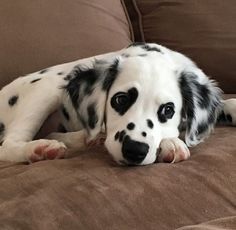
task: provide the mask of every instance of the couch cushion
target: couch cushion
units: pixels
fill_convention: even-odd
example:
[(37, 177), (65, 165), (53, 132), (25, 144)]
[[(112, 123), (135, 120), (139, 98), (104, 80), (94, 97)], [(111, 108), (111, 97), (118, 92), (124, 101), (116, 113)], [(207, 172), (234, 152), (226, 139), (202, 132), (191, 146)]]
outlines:
[(10, 81), (15, 77), (53, 65), (103, 53), (120, 49), (126, 46), (130, 43), (130, 34), (129, 25), (122, 5), (120, 0), (99, 0), (101, 1), (92, 0), (88, 1), (84, 0), (72, 0), (68, 1), (60, 0), (33, 0), (23, 0), (19, 1), (9, 0), (2, 0), (0, 3), (0, 67), (0, 87)]
[(195, 60), (204, 71), (210, 76), (220, 82), (220, 87), (227, 93), (236, 93), (236, 28), (235, 24), (236, 18), (236, 2), (233, 0), (224, 1), (220, 0), (203, 0), (199, 1), (193, 0), (148, 0), (125, 0), (133, 25), (136, 41), (156, 42), (183, 53)]
[(188, 225), (192, 225), (223, 217), (235, 215), (236, 211), (236, 156), (235, 152), (236, 146), (236, 127), (217, 127), (215, 131), (206, 141), (191, 149), (192, 156), (189, 160), (175, 164), (167, 164), (163, 163), (140, 167), (125, 167), (117, 166), (103, 148), (95, 148), (79, 154), (75, 158), (40, 162), (29, 165), (0, 162), (0, 218), (1, 228), (11, 230), (15, 229), (30, 230), (40, 229), (51, 230), (63, 229), (68, 230), (86, 229), (90, 230), (97, 229), (106, 230), (155, 229), (168, 230)]
[(225, 217), (216, 219), (206, 222), (196, 225), (187, 226), (176, 229), (179, 230), (231, 230), (236, 229), (236, 216), (228, 216), (230, 217)]

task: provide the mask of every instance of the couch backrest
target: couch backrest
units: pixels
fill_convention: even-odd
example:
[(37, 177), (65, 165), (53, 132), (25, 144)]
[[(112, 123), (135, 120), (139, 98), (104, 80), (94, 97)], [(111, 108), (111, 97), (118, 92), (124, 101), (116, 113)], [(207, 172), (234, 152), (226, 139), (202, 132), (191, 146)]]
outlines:
[(67, 1), (63, 0), (22, 0), (18, 1), (14, 0), (0, 0), (0, 87), (6, 84), (16, 77), (50, 66), (74, 60), (120, 49), (128, 45), (131, 41), (130, 28), (123, 6), (120, 0), (88, 0), (71, 0)]
[(207, 74), (218, 81), (221, 88), (227, 93), (236, 93), (236, 5), (236, 0), (230, 0), (225, 1), (221, 0), (135, 0), (125, 0), (126, 5), (132, 22), (136, 42), (137, 41), (156, 42), (183, 53), (192, 58), (204, 71)]

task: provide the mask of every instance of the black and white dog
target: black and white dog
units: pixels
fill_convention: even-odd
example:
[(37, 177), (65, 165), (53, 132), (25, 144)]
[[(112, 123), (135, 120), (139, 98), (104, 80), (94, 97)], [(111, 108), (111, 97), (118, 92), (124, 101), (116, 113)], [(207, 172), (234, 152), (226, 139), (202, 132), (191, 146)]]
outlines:
[[(187, 146), (193, 146), (204, 140), (213, 128), (220, 114), (225, 117), (234, 125), (236, 124), (236, 99), (231, 99), (224, 102), (221, 98), (221, 90), (191, 60), (183, 55), (156, 44), (135, 43), (126, 48), (119, 51), (51, 67), (19, 78), (3, 88), (0, 92), (0, 137), (2, 144), (0, 148), (0, 160), (20, 162), (28, 161), (32, 162), (45, 159), (63, 158), (69, 150), (78, 151), (83, 149), (97, 138), (104, 126), (106, 135), (105, 146), (116, 162), (121, 164), (144, 165), (156, 162), (177, 162), (189, 158), (190, 154)], [(44, 139), (34, 140), (34, 137), (48, 116), (55, 111), (60, 111), (61, 126), (66, 133), (53, 133)], [(179, 130), (184, 122), (186, 127), (185, 142), (179, 139), (180, 132)]]

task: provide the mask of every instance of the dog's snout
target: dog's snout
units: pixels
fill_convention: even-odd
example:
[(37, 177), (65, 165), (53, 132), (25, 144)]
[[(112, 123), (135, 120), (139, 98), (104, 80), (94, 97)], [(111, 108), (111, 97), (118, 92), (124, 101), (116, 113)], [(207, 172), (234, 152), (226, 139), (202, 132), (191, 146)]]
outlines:
[(123, 157), (130, 163), (138, 164), (142, 162), (146, 156), (149, 150), (149, 148), (148, 144), (132, 140), (128, 135), (124, 138), (122, 149)]

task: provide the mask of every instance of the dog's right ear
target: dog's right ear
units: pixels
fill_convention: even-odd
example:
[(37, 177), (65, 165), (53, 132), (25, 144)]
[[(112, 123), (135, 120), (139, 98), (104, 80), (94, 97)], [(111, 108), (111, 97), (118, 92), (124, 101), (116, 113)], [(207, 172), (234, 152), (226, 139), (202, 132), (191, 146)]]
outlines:
[(74, 67), (70, 74), (66, 76), (68, 83), (65, 87), (69, 97), (68, 98), (76, 112), (77, 117), (81, 122), (88, 135), (88, 140), (94, 139), (101, 130), (104, 120), (105, 108), (108, 92), (111, 86), (115, 80), (118, 74), (119, 70), (119, 58), (109, 58), (109, 60), (96, 60), (93, 62), (92, 67), (87, 67), (83, 65), (78, 65)]

